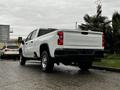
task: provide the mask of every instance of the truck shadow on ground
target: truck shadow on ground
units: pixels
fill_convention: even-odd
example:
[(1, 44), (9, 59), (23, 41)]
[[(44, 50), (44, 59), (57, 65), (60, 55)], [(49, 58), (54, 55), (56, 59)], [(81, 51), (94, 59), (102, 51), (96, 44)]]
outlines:
[(55, 82), (56, 82), (56, 81), (60, 83), (66, 83), (64, 84), (69, 83), (71, 85), (76, 85), (80, 86), (81, 84), (85, 85), (83, 84), (91, 83), (91, 81), (94, 82), (94, 81), (103, 82), (105, 79), (101, 73), (100, 75), (98, 70), (97, 72), (91, 69), (88, 71), (81, 71), (79, 68), (71, 66), (66, 66), (62, 65), (58, 66), (56, 64), (52, 73), (48, 73), (42, 72), (41, 67), (41, 65), (37, 63), (36, 64), (34, 63), (35, 64), (31, 63), (27, 63), (27, 65), (21, 68), (28, 69), (33, 73), (35, 74), (36, 72), (38, 76), (39, 74), (39, 79), (43, 78), (46, 82), (50, 84), (52, 82), (50, 81)]
[(76, 75), (89, 75), (94, 74), (93, 71), (89, 70), (87, 71), (83, 71), (78, 68), (79, 67), (71, 66), (66, 66), (62, 64), (59, 65), (59, 66), (55, 64), (54, 67), (53, 71), (49, 73), (43, 72), (42, 71), (41, 67), (41, 63), (39, 62), (26, 62), (28, 63), (24, 66), (20, 66), (27, 69), (29, 69), (34, 70), (40, 72), (44, 73), (45, 74), (52, 74), (50, 75), (55, 74), (57, 75), (58, 73), (59, 75), (62, 74)]

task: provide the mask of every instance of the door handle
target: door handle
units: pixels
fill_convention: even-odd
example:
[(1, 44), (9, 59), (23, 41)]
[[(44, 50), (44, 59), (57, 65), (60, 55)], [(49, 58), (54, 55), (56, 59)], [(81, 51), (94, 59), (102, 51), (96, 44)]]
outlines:
[(33, 43), (33, 41), (30, 42)]
[(86, 35), (88, 35), (88, 32), (81, 32), (81, 34)]

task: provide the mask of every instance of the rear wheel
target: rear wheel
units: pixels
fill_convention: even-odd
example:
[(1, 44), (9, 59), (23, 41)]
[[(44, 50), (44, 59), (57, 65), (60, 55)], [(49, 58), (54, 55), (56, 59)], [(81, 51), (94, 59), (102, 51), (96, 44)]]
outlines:
[(20, 60), (19, 61), (20, 65), (24, 66), (26, 64), (26, 60), (23, 56), (21, 52), (20, 54), (20, 58), (19, 56)]
[(51, 58), (48, 52), (47, 51), (43, 51), (41, 55), (41, 61), (42, 71), (47, 72), (52, 72), (53, 71), (54, 63)]

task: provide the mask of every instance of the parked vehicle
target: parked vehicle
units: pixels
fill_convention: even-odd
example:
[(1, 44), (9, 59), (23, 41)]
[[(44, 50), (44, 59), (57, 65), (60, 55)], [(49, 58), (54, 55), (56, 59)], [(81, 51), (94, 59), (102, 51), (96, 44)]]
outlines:
[(23, 41), (21, 46), (20, 47), (19, 51), (20, 55), (20, 65), (25, 65), (26, 61), (32, 59), (37, 59), (41, 61), (42, 70), (46, 72), (49, 72), (53, 70), (54, 64), (55, 63), (60, 64), (58, 63), (62, 63), (66, 65), (73, 65), (73, 64), (78, 66), (83, 70), (87, 70), (92, 66), (92, 62), (97, 59), (99, 58), (100, 60), (103, 56), (104, 46), (104, 34), (101, 32), (88, 31), (64, 29), (35, 29), (37, 30), (32, 31), (25, 40), (26, 41)]
[(10, 56), (19, 57), (19, 47), (17, 45), (13, 44), (6, 44), (3, 48), (1, 52), (1, 57), (9, 57)]

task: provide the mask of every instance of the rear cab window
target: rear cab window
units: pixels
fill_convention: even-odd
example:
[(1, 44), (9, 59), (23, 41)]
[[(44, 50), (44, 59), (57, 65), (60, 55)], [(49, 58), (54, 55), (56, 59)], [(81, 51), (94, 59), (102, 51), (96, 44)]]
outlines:
[(37, 37), (41, 36), (54, 31), (58, 29), (39, 29), (38, 36)]

